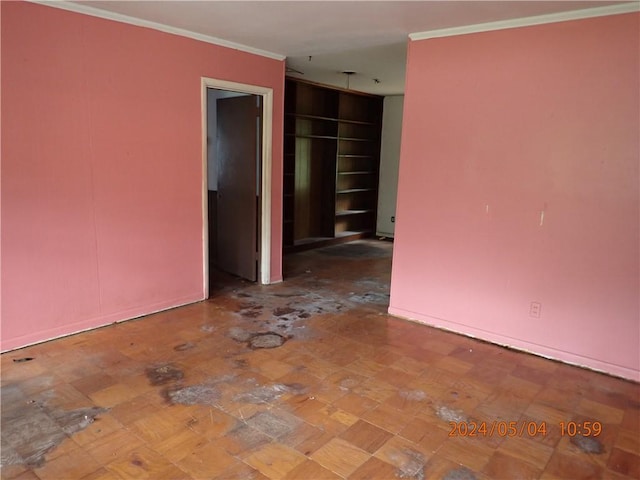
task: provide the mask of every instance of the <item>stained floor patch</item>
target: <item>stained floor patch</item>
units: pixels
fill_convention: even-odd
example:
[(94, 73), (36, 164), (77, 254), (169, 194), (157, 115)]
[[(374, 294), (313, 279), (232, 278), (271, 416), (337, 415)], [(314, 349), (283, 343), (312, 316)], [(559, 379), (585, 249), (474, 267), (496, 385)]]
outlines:
[(252, 389), (235, 395), (232, 399), (236, 402), (241, 402), (255, 404), (271, 403), (287, 393), (298, 395), (306, 392), (307, 388), (303, 385), (295, 383), (293, 384), (276, 384), (261, 386), (259, 385)]
[(465, 467), (461, 467), (450, 471), (443, 477), (443, 480), (477, 480), (476, 476), (472, 471)]
[(271, 412), (263, 412), (255, 415), (250, 418), (246, 422), (248, 426), (257, 430), (272, 438), (277, 439), (292, 432), (301, 422), (294, 416), (289, 416), (277, 415)]
[(242, 343), (246, 342), (252, 337), (252, 333), (242, 328), (238, 327), (232, 327), (227, 331), (227, 336), (237, 342)]
[(3, 405), (2, 412), (2, 444), (0, 465), (4, 466), (22, 464), (33, 468), (41, 467), (45, 462), (45, 455), (50, 452), (75, 433), (85, 429), (94, 422), (99, 415), (107, 411), (105, 408), (91, 407), (72, 410), (62, 410), (49, 407), (47, 404), (31, 400), (23, 404)]
[(468, 420), (464, 413), (459, 410), (452, 409), (448, 407), (444, 406), (438, 406), (435, 411), (436, 415), (441, 419), (448, 422), (464, 422)]
[(239, 393), (233, 397), (234, 402), (239, 402), (255, 404), (270, 403), (279, 398), (289, 390), (284, 384), (275, 384), (274, 385), (264, 386), (259, 386), (246, 392)]
[(383, 293), (371, 292), (367, 292), (362, 294), (354, 294), (349, 297), (349, 301), (361, 304), (373, 303), (378, 304), (389, 304), (389, 294)]
[(193, 405), (215, 405), (220, 396), (220, 392), (213, 385), (193, 385), (188, 387), (173, 388), (165, 390), (164, 395), (168, 402), (172, 404)]
[(398, 469), (395, 475), (399, 478), (405, 479), (424, 480), (425, 478), (424, 470), (425, 462), (425, 458), (421, 453), (407, 448), (402, 450), (402, 454), (391, 456), (394, 463), (398, 465)]
[(407, 400), (414, 401), (421, 401), (426, 400), (427, 396), (425, 392), (421, 390), (402, 390), (399, 392), (399, 396)]
[(278, 307), (273, 310), (273, 315), (279, 317), (290, 314), (296, 312), (296, 310), (290, 307)]
[(185, 351), (191, 349), (195, 347), (195, 344), (194, 344), (190, 342), (186, 342), (188, 343), (184, 343), (174, 346), (174, 350), (177, 351)]
[(171, 364), (157, 365), (159, 366), (150, 367), (146, 369), (146, 374), (151, 384), (155, 386), (162, 385), (182, 379), (184, 376), (183, 371)]
[(263, 306), (259, 304), (251, 303), (244, 303), (239, 306), (240, 308), (238, 313), (244, 317), (255, 318), (259, 317), (263, 312)]
[(260, 446), (271, 442), (271, 438), (260, 431), (251, 427), (244, 423), (240, 423), (232, 430), (228, 434), (229, 437), (236, 440), (241, 445), (243, 449), (248, 450), (254, 449)]
[(255, 334), (249, 339), (248, 343), (251, 348), (256, 349), (265, 349), (276, 348), (282, 345), (286, 341), (285, 337), (277, 333), (273, 332), (263, 333)]
[(586, 453), (602, 454), (605, 450), (603, 445), (597, 438), (579, 435), (577, 435), (570, 438), (571, 443), (576, 446), (582, 451)]

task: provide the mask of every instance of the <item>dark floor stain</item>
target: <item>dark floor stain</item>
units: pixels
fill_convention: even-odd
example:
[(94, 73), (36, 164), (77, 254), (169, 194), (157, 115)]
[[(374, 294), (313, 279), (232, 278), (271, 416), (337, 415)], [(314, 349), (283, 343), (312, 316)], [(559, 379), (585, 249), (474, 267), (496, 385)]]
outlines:
[(477, 480), (475, 475), (472, 471), (465, 467), (461, 467), (450, 471), (443, 477), (443, 480)]
[(191, 349), (195, 347), (195, 344), (190, 342), (186, 342), (188, 343), (183, 343), (175, 346), (174, 349), (176, 351), (185, 351)]
[(138, 467), (142, 467), (144, 464), (140, 459), (136, 458), (134, 458), (131, 462), (131, 464)]
[(232, 327), (227, 331), (227, 336), (237, 342), (242, 343), (247, 342), (251, 338), (253, 334), (240, 327)]
[(24, 357), (22, 358), (17, 358), (13, 359), (13, 362), (18, 363), (28, 362), (34, 360), (34, 358), (32, 357)]
[(290, 307), (279, 307), (273, 310), (273, 315), (277, 317), (279, 317), (290, 314), (296, 312), (296, 310)]
[(292, 393), (296, 395), (307, 393), (308, 389), (305, 385), (298, 383), (288, 383), (284, 385), (289, 389), (289, 391)]
[(254, 307), (250, 309), (243, 309), (239, 311), (239, 314), (243, 316), (244, 317), (252, 318), (256, 318), (260, 316), (263, 312), (263, 310), (261, 306), (257, 306), (259, 307)]
[(55, 449), (61, 442), (92, 424), (99, 415), (107, 411), (105, 408), (91, 407), (66, 411), (54, 409), (36, 401), (31, 401), (13, 408), (7, 408), (3, 404), (2, 415), (2, 433), (1, 466), (21, 464), (35, 468), (43, 466), (45, 462), (45, 455)]
[(146, 374), (151, 384), (155, 386), (160, 385), (164, 385), (170, 382), (182, 379), (184, 376), (183, 371), (171, 364), (164, 364), (164, 365), (146, 368)]
[(640, 401), (630, 398), (626, 395), (619, 392), (607, 392), (606, 396), (613, 401), (613, 403), (620, 406), (624, 408), (630, 408), (640, 410)]
[(235, 359), (233, 362), (234, 367), (237, 368), (247, 368), (249, 365), (248, 361), (245, 359)]
[(357, 294), (351, 295), (348, 299), (353, 302), (363, 304), (369, 303), (384, 304), (389, 304), (389, 294), (383, 293), (371, 292), (367, 292), (362, 294)]
[(597, 438), (579, 435), (577, 435), (570, 438), (571, 443), (577, 447), (582, 451), (586, 453), (602, 454), (605, 450), (603, 445)]
[(318, 253), (325, 255), (350, 258), (362, 258), (366, 257), (373, 258), (378, 258), (392, 255), (391, 254), (391, 250), (386, 248), (382, 248), (364, 243), (353, 242), (335, 246), (319, 249)]
[(220, 392), (213, 385), (191, 385), (193, 386), (169, 388), (162, 393), (168, 403), (172, 404), (191, 405), (215, 405), (220, 396)]
[(255, 334), (249, 339), (248, 344), (251, 348), (256, 349), (265, 349), (276, 348), (282, 345), (286, 341), (286, 337), (274, 332), (267, 332), (265, 333), (261, 333)]

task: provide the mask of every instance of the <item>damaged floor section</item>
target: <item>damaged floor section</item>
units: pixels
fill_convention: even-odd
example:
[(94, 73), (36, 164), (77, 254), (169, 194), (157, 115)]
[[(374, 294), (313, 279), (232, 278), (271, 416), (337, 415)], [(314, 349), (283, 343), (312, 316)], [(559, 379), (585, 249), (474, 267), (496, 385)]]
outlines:
[(510, 350), (387, 316), (392, 242), (362, 241), (285, 256), (285, 282), (267, 287), (236, 280), (215, 285), (211, 300), (7, 353), (2, 355), (2, 479), (273, 479), (393, 479), (438, 480), (640, 478), (640, 385)]

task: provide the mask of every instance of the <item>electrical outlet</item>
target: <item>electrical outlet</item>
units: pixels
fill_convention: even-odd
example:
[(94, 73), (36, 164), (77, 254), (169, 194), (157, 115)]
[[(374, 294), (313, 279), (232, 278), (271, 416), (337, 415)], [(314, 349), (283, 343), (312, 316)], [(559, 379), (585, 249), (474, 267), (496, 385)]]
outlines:
[(394, 223), (395, 223), (395, 216), (391, 216), (391, 222)]
[(530, 307), (529, 316), (532, 318), (540, 318), (541, 314), (541, 303), (537, 302), (531, 302)]

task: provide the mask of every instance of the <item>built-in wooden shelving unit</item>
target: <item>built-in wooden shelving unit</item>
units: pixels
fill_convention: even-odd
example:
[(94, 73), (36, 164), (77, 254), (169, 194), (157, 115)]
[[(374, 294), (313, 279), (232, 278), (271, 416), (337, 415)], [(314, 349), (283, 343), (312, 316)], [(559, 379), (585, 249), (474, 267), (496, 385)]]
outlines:
[(375, 232), (382, 108), (382, 97), (341, 90), (287, 78), (285, 88), (284, 172), (284, 212), (283, 237), (285, 249), (306, 248), (369, 235)]

